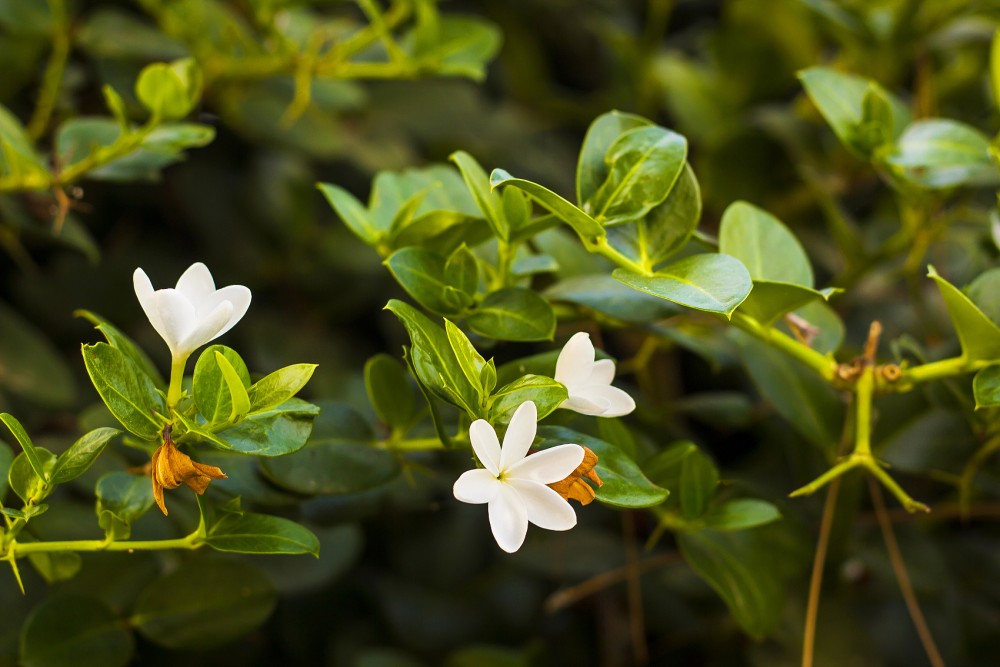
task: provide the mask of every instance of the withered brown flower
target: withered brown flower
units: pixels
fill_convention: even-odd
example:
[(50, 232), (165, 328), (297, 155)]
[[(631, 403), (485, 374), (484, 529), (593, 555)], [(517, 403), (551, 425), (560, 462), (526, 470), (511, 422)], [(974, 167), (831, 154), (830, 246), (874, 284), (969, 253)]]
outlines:
[(603, 486), (603, 482), (598, 475), (594, 468), (598, 461), (598, 456), (587, 447), (583, 447), (584, 453), (583, 461), (571, 474), (561, 481), (546, 485), (567, 500), (572, 499), (579, 501), (583, 505), (587, 505), (593, 501), (596, 496), (594, 488), (585, 482), (584, 478), (588, 479), (599, 488)]
[(165, 516), (168, 512), (164, 500), (163, 489), (175, 489), (184, 483), (199, 495), (203, 494), (212, 480), (226, 479), (228, 476), (217, 467), (196, 462), (177, 448), (171, 437), (171, 426), (167, 425), (163, 431), (163, 443), (153, 454), (151, 464), (152, 487), (155, 501)]

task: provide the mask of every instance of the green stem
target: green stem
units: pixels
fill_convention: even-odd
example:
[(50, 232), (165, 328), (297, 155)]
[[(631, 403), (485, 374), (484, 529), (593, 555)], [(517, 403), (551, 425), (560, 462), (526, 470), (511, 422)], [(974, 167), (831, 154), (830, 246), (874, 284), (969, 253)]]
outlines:
[(67, 11), (65, 0), (49, 0), (50, 13), (52, 18), (52, 52), (44, 73), (38, 99), (32, 116), (26, 129), (30, 137), (35, 140), (43, 136), (48, 125), (58, 97), (60, 86), (69, 56), (71, 44)]
[(871, 457), (871, 427), (873, 395), (875, 379), (873, 366), (868, 366), (863, 371), (856, 384), (856, 439), (854, 452), (855, 456)]
[(177, 406), (181, 398), (183, 376), (188, 356), (186, 355), (182, 357), (176, 357), (172, 359), (169, 385), (167, 395), (167, 404), (168, 412), (172, 412)]
[(109, 146), (95, 150), (86, 158), (69, 166), (68, 168), (53, 176), (51, 186), (65, 186), (80, 178), (86, 174), (137, 150), (145, 139), (160, 123), (160, 119), (154, 116), (144, 125), (121, 137)]
[(641, 264), (630, 259), (608, 244), (606, 237), (602, 236), (595, 240), (585, 243), (585, 247), (589, 252), (601, 255), (621, 267), (631, 270), (644, 276), (649, 276), (654, 273), (651, 269)]
[(790, 356), (794, 357), (812, 369), (826, 381), (835, 384), (837, 379), (836, 371), (837, 363), (833, 358), (819, 352), (772, 327), (764, 327), (756, 320), (738, 311), (733, 314), (731, 324)]
[(991, 360), (980, 360), (969, 362), (964, 355), (960, 357), (955, 357), (928, 363), (903, 370), (900, 384), (925, 382), (977, 371), (995, 362)]
[(201, 534), (197, 531), (187, 536), (180, 538), (157, 540), (135, 541), (81, 540), (53, 541), (19, 543), (15, 542), (10, 547), (10, 552), (15, 558), (32, 553), (73, 551), (78, 552), (107, 551), (140, 551), (174, 549), (196, 549), (203, 545)]
[(390, 438), (378, 444), (386, 449), (397, 451), (422, 451), (440, 449), (446, 449), (445, 445), (439, 437), (427, 438)]

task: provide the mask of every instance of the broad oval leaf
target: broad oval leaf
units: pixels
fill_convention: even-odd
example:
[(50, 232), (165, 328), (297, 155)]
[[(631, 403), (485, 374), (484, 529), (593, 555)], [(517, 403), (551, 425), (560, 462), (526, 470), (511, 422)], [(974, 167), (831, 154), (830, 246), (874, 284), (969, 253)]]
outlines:
[(555, 332), (556, 318), (551, 306), (545, 299), (532, 290), (514, 287), (504, 289), (488, 294), (467, 319), (470, 329), (483, 336), (499, 340), (518, 341), (531, 341), (552, 340)]
[(713, 461), (703, 452), (695, 446), (681, 462), (679, 485), (679, 501), (682, 513), (686, 519), (694, 519), (700, 517), (704, 512), (714, 494), (719, 481), (719, 472)]
[(642, 324), (659, 320), (684, 312), (682, 308), (670, 302), (633, 289), (606, 273), (596, 273), (570, 277), (556, 283), (545, 290), (544, 294), (551, 301), (572, 303), (601, 314), (631, 324)]
[(470, 155), (464, 151), (458, 151), (450, 155), (449, 159), (456, 164), (466, 185), (476, 201), (478, 206), (497, 238), (508, 241), (511, 226), (507, 221), (502, 202), (500, 196), (492, 190), (488, 176), (477, 161)]
[(832, 288), (817, 290), (799, 285), (787, 283), (755, 280), (753, 284), (753, 289), (744, 302), (740, 305), (739, 310), (753, 318), (765, 326), (769, 326), (783, 316), (816, 301), (824, 301), (840, 290)]
[(982, 409), (1000, 407), (1000, 364), (995, 364), (982, 369), (974, 376), (973, 385), (973, 389), (975, 400), (977, 410)]
[(304, 447), (312, 431), (313, 421), (319, 413), (319, 407), (300, 399), (293, 398), (280, 405), (261, 412), (254, 413), (234, 426), (216, 433), (205, 431), (195, 427), (191, 430), (209, 443), (221, 448), (245, 454), (268, 457), (284, 456)]
[(65, 451), (58, 456), (51, 473), (51, 483), (56, 484), (65, 483), (81, 475), (89, 468), (111, 440), (122, 432), (118, 429), (103, 427), (91, 431), (80, 438)]
[(129, 432), (145, 440), (156, 440), (160, 435), (163, 425), (158, 415), (167, 415), (165, 400), (157, 390), (153, 380), (148, 376), (122, 351), (106, 343), (98, 343), (94, 345), (83, 345), (82, 351), (86, 368), (96, 389), (111, 412)]
[(721, 314), (729, 318), (751, 291), (752, 282), (746, 268), (739, 260), (724, 254), (703, 254), (692, 256), (671, 264), (648, 276), (624, 269), (617, 269), (612, 273), (616, 279), (635, 289), (694, 309)]
[(709, 510), (703, 517), (704, 523), (708, 528), (721, 531), (728, 530), (743, 530), (767, 524), (780, 519), (781, 515), (778, 509), (771, 503), (763, 500), (747, 498), (729, 500)]
[(298, 493), (310, 495), (339, 495), (359, 493), (381, 486), (395, 479), (401, 471), (400, 461), (390, 452), (367, 443), (339, 441), (314, 442), (293, 455), (261, 461), (261, 469), (270, 480), (281, 487)]
[(10, 465), (8, 473), (8, 482), (11, 489), (25, 504), (32, 500), (36, 504), (47, 496), (47, 487), (45, 479), (55, 464), (56, 456), (49, 451), (41, 447), (36, 447), (34, 453), (42, 472), (38, 474), (24, 451), (16, 456)]
[(929, 189), (936, 189), (960, 186), (993, 186), (1000, 181), (996, 163), (991, 156), (989, 139), (977, 129), (956, 121), (945, 119), (927, 119), (916, 121), (905, 130), (891, 149), (880, 154), (879, 158), (894, 174), (910, 184)]
[(78, 310), (74, 312), (74, 316), (83, 318), (92, 323), (95, 327), (105, 338), (107, 343), (123, 352), (138, 365), (141, 370), (153, 380), (155, 385), (160, 388), (165, 388), (166, 384), (161, 374), (147, 354), (133, 341), (125, 335), (116, 327), (99, 315), (88, 310)]
[(639, 116), (614, 110), (600, 116), (592, 122), (588, 129), (579, 154), (576, 176), (577, 202), (581, 204), (590, 200), (598, 189), (607, 179), (609, 170), (605, 157), (610, 147), (627, 131), (640, 127), (653, 125), (652, 122)]
[(385, 262), (391, 273), (410, 296), (426, 309), (440, 315), (454, 315), (461, 311), (456, 295), (449, 299), (449, 294), (457, 289), (451, 286), (445, 276), (445, 260), (437, 254), (419, 246), (409, 246), (397, 250)]
[(316, 364), (301, 363), (287, 366), (271, 373), (249, 387), (250, 412), (255, 413), (267, 410), (275, 407), (294, 397), (308, 382), (317, 368)]
[(370, 358), (366, 363), (364, 371), (365, 385), (368, 397), (379, 419), (390, 426), (397, 428), (404, 428), (412, 424), (418, 411), (418, 406), (411, 381), (404, 365), (389, 355), (382, 353)]
[(744, 264), (753, 280), (786, 283), (812, 288), (814, 284), (812, 267), (802, 246), (788, 228), (772, 215), (766, 211), (746, 202), (738, 201), (727, 207), (722, 218), (719, 235), (719, 252), (735, 257)]
[(260, 554), (311, 554), (319, 558), (319, 540), (310, 530), (292, 521), (280, 517), (250, 513), (230, 513), (226, 512), (208, 528), (205, 542), (215, 550), (225, 552)]
[(353, 195), (342, 187), (333, 184), (319, 183), (317, 187), (337, 214), (348, 228), (359, 238), (368, 245), (373, 246), (377, 245), (388, 231), (388, 225), (381, 229), (370, 216), (364, 205)]
[(115, 539), (127, 539), (130, 533), (130, 526), (147, 512), (154, 504), (151, 481), (148, 476), (132, 474), (124, 471), (113, 471), (102, 476), (96, 484), (95, 493), (97, 498), (96, 511), (100, 527)]
[[(250, 386), (250, 374), (244, 361), (236, 351), (224, 345), (212, 345), (205, 349), (196, 361), (192, 382), (194, 400), (199, 412), (205, 419), (207, 423), (225, 423), (230, 421), (234, 410), (233, 389), (243, 388), (242, 400), (246, 395), (246, 391)], [(217, 354), (228, 362), (232, 371), (235, 371), (237, 382), (232, 378), (227, 381)]]
[(568, 398), (568, 392), (565, 386), (550, 377), (528, 374), (503, 386), (491, 398), (492, 402), (488, 420), (493, 424), (508, 423), (518, 407), (526, 401), (534, 402), (537, 409), (537, 417), (539, 421), (554, 411)]
[(99, 599), (75, 595), (61, 595), (45, 599), (29, 616), (21, 632), (20, 645), (21, 664), (27, 667), (113, 667), (124, 666), (130, 661), (134, 647), (132, 635), (110, 609)]

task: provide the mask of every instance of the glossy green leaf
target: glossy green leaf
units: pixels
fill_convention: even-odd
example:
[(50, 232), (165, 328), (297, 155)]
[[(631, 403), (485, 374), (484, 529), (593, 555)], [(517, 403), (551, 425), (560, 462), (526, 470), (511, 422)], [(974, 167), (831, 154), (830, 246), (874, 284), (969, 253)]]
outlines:
[(370, 358), (366, 363), (364, 371), (365, 385), (368, 397), (379, 419), (392, 427), (404, 428), (410, 425), (415, 418), (418, 408), (410, 380), (402, 363), (384, 353)]
[(48, 489), (45, 479), (51, 472), (56, 460), (55, 455), (42, 447), (36, 447), (34, 453), (41, 468), (42, 474), (36, 473), (35, 469), (24, 452), (16, 456), (10, 466), (8, 473), (8, 483), (13, 492), (26, 503), (30, 501), (38, 502), (44, 499), (47, 494)]
[(368, 245), (374, 246), (378, 244), (388, 230), (379, 228), (371, 218), (365, 206), (353, 195), (342, 187), (333, 184), (319, 183), (317, 187), (340, 218), (352, 232)]
[(73, 404), (75, 393), (74, 378), (66, 363), (44, 333), (28, 322), (14, 310), (0, 301), (0, 364), (0, 389), (7, 393), (43, 407), (64, 408)]
[(16, 116), (5, 107), (0, 104), (0, 176), (8, 176), (26, 178), (33, 176), (38, 180), (38, 188), (44, 187), (49, 180), (48, 172), (42, 159), (35, 150), (34, 145), (27, 132)]
[(559, 281), (545, 290), (544, 294), (550, 301), (571, 303), (590, 311), (630, 324), (641, 324), (663, 319), (683, 312), (682, 308), (670, 302), (633, 289), (606, 273), (575, 276)]
[(779, 621), (785, 599), (784, 585), (769, 566), (769, 551), (771, 547), (750, 532), (722, 532), (706, 530), (681, 533), (677, 537), (679, 547), (686, 561), (726, 602), (734, 618), (746, 632), (754, 638), (761, 639), (770, 633)]
[(680, 467), (679, 490), (679, 501), (682, 513), (686, 519), (694, 519), (700, 517), (704, 512), (714, 494), (719, 481), (719, 472), (712, 460), (703, 452), (695, 446), (683, 459)]
[(20, 663), (26, 667), (122, 667), (131, 660), (134, 647), (133, 637), (127, 628), (104, 603), (94, 598), (75, 595), (60, 595), (46, 599), (34, 609), (22, 628), (20, 642)]
[(530, 341), (551, 340), (554, 336), (556, 320), (554, 312), (548, 302), (534, 291), (523, 288), (507, 288), (488, 294), (467, 319), (469, 328), (483, 336), (499, 340), (518, 341)]
[[(242, 390), (241, 401), (246, 397), (246, 403), (240, 407), (249, 409), (249, 399), (246, 392), (250, 385), (250, 376), (246, 364), (235, 350), (222, 345), (211, 345), (202, 352), (195, 365), (192, 381), (194, 400), (200, 414), (210, 423), (224, 423), (230, 421), (236, 407), (233, 397), (233, 389)], [(235, 375), (228, 382), (220, 365), (220, 358), (224, 358)]]
[(793, 234), (776, 218), (766, 211), (741, 200), (730, 205), (723, 214), (719, 235), (719, 252), (737, 258), (744, 264), (753, 280), (785, 283), (811, 288), (814, 284), (812, 267), (804, 250)]
[(234, 423), (238, 422), (250, 411), (251, 403), (244, 380), (229, 361), (222, 353), (217, 351), (215, 355), (219, 370), (227, 386), (231, 400), (231, 409), (228, 421)]
[(739, 309), (765, 326), (769, 326), (786, 314), (797, 310), (815, 301), (825, 301), (833, 294), (839, 291), (832, 288), (817, 290), (795, 284), (754, 280), (753, 289), (744, 302), (740, 305)]
[(991, 320), (963, 293), (939, 275), (933, 267), (929, 267), (929, 275), (937, 284), (962, 346), (963, 355), (968, 361), (991, 360), (1000, 359), (1000, 328)]
[(91, 431), (80, 438), (72, 445), (58, 456), (51, 473), (51, 484), (59, 484), (67, 482), (80, 476), (90, 467), (112, 439), (122, 432), (118, 429), (103, 427)]
[(416, 45), (413, 55), (421, 64), (440, 75), (463, 76), (480, 82), (484, 78), (486, 65), (498, 51), (502, 42), (502, 35), (499, 29), (491, 23), (480, 18), (469, 16), (443, 16), (439, 18), (436, 39), (423, 42), (415, 37), (411, 40)]
[(611, 111), (600, 116), (591, 123), (584, 139), (578, 159), (576, 175), (576, 188), (577, 202), (582, 203), (589, 201), (609, 176), (609, 167), (605, 158), (611, 146), (624, 134), (633, 129), (652, 125), (651, 121), (636, 115), (615, 111)]
[(485, 360), (478, 352), (461, 329), (449, 320), (444, 319), (445, 333), (454, 356), (461, 370), (467, 381), (476, 391), (481, 405), (484, 397), (481, 382), (482, 369), (485, 365)]
[(413, 365), (419, 380), (438, 397), (465, 410), (470, 417), (475, 418), (478, 414), (479, 399), (477, 390), (466, 378), (452, 350), (443, 328), (406, 303), (396, 300), (390, 300), (386, 308), (399, 318), (406, 328), (412, 343), (411, 350)]
[(100, 315), (86, 310), (78, 310), (74, 312), (74, 316), (81, 317), (91, 322), (95, 327), (105, 338), (107, 343), (123, 352), (127, 356), (148, 376), (153, 380), (155, 385), (160, 388), (166, 388), (166, 383), (161, 374), (147, 354), (133, 341)]
[(1000, 326), (1000, 268), (992, 268), (980, 274), (963, 290), (972, 302), (992, 321)]
[(0, 440), (0, 502), (5, 498), (9, 485), (8, 479), (11, 466), (14, 459), (14, 453), (6, 443)]
[(732, 499), (710, 509), (703, 517), (704, 524), (711, 529), (723, 531), (728, 530), (743, 530), (767, 524), (780, 519), (781, 515), (778, 509), (773, 504), (762, 500), (745, 498), (747, 499)]
[(599, 459), (595, 469), (604, 484), (596, 491), (598, 500), (607, 505), (624, 508), (650, 507), (660, 504), (667, 498), (669, 491), (654, 484), (643, 473), (635, 463), (619, 448), (602, 440), (563, 427), (551, 426), (539, 426), (538, 435), (544, 441), (538, 445), (542, 449), (563, 444), (572, 443), (587, 447), (596, 453)]
[(635, 289), (694, 309), (717, 313), (730, 317), (737, 307), (746, 299), (752, 288), (752, 282), (746, 268), (740, 261), (727, 255), (717, 254), (704, 254), (692, 256), (666, 266), (649, 277), (624, 269), (616, 269), (613, 274), (616, 279)]
[(897, 176), (909, 183), (922, 188), (933, 189), (961, 186), (992, 186), (1000, 182), (997, 164), (991, 157), (989, 139), (978, 130), (968, 125), (948, 119), (928, 119), (917, 121), (907, 127), (894, 146), (879, 155), (879, 159)]
[(283, 488), (306, 495), (342, 495), (360, 493), (384, 485), (397, 477), (402, 469), (392, 452), (364, 443), (332, 440), (328, 441), (312, 442), (302, 450), (289, 456), (265, 460), (261, 464), (262, 470), (272, 482)]
[(148, 476), (137, 475), (122, 471), (113, 471), (102, 476), (96, 484), (95, 493), (97, 498), (96, 509), (99, 525), (107, 534), (115, 539), (127, 539), (130, 534), (130, 526), (147, 512), (154, 504), (151, 481)]
[(11, 414), (5, 412), (0, 414), (0, 422), (7, 426), (11, 433), (20, 445), (24, 456), (26, 460), (39, 478), (43, 480), (47, 479), (47, 474), (37, 448), (34, 444), (21, 423)]
[(167, 411), (164, 398), (157, 390), (153, 380), (142, 372), (138, 366), (122, 351), (105, 343), (98, 343), (93, 345), (83, 345), (82, 351), (86, 368), (95, 388), (108, 408), (127, 430), (144, 440), (156, 440), (160, 435), (163, 425), (158, 415), (166, 415)]
[(550, 377), (528, 374), (501, 387), (491, 398), (491, 405), (488, 419), (492, 424), (508, 423), (518, 407), (526, 401), (533, 401), (536, 405), (539, 421), (552, 412), (569, 397), (566, 387)]
[(444, 270), (444, 278), (449, 285), (469, 297), (468, 301), (463, 300), (462, 306), (471, 305), (472, 299), (478, 291), (479, 285), (479, 267), (475, 256), (464, 243), (456, 249), (446, 260)]
[(318, 365), (302, 363), (284, 367), (269, 374), (252, 385), (249, 389), (248, 396), (250, 403), (250, 412), (255, 413), (268, 410), (282, 404), (296, 395), (308, 382)]
[(973, 384), (973, 388), (976, 405), (976, 410), (987, 408), (991, 408), (1000, 407), (1000, 365), (992, 365), (980, 370), (974, 377)]
[(456, 302), (457, 293), (449, 299), (450, 294), (457, 292), (456, 288), (451, 286), (445, 276), (445, 260), (435, 253), (421, 247), (411, 246), (396, 251), (385, 262), (391, 273), (410, 296), (426, 309), (441, 315), (457, 314), (462, 309)]
[(603, 226), (590, 215), (557, 194), (538, 184), (522, 179), (515, 178), (503, 169), (494, 169), (490, 177), (491, 187), (495, 189), (501, 186), (515, 187), (525, 192), (536, 200), (540, 204), (574, 229), (585, 242), (602, 238), (605, 234)]
[(464, 151), (457, 151), (448, 158), (455, 163), (461, 173), (465, 183), (475, 199), (478, 206), (496, 237), (505, 241), (509, 239), (510, 227), (507, 221), (500, 195), (492, 190), (488, 176), (477, 161), (470, 155)]
[(276, 595), (273, 586), (263, 572), (251, 564), (241, 561), (200, 558), (183, 562), (179, 568), (152, 582), (141, 594), (129, 622), (145, 637), (156, 644), (172, 649), (203, 649), (223, 645), (238, 639), (260, 626), (271, 614), (276, 603)]
[(304, 447), (310, 436), (315, 418), (319, 411), (317, 406), (297, 398), (292, 398), (278, 406), (251, 415), (233, 427), (214, 433), (203, 430), (191, 424), (187, 424), (192, 432), (216, 447), (250, 455), (269, 457), (282, 456), (296, 451)]
[(217, 551), (258, 554), (311, 554), (319, 558), (319, 540), (310, 530), (292, 521), (280, 517), (249, 513), (225, 513), (209, 527), (204, 542)]

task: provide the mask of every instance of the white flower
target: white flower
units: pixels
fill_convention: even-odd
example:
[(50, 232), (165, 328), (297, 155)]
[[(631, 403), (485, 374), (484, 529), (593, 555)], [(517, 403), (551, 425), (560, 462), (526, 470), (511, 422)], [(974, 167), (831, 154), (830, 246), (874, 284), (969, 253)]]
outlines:
[(517, 551), (524, 541), (529, 522), (548, 530), (568, 530), (576, 525), (575, 511), (564, 498), (546, 485), (563, 480), (572, 473), (584, 459), (584, 449), (576, 444), (564, 444), (526, 456), (536, 434), (537, 411), (534, 402), (528, 401), (518, 407), (510, 422), (501, 448), (495, 430), (487, 421), (481, 419), (474, 422), (469, 431), (472, 447), (485, 469), (475, 469), (463, 473), (454, 485), (453, 494), (459, 501), (475, 504), (487, 503), (491, 528), (498, 545), (509, 554)]
[(141, 268), (136, 269), (133, 276), (134, 288), (139, 301), (152, 326), (166, 342), (175, 360), (187, 358), (194, 350), (222, 335), (234, 326), (246, 314), (251, 298), (251, 292), (247, 287), (240, 285), (230, 285), (217, 290), (209, 269), (202, 263), (198, 262), (190, 266), (179, 279), (175, 288), (154, 290), (150, 280)]
[(611, 385), (615, 372), (615, 363), (609, 359), (595, 360), (595, 349), (587, 332), (579, 332), (570, 338), (560, 353), (556, 365), (555, 380), (567, 387), (569, 398), (558, 407), (573, 410), (582, 414), (603, 417), (617, 417), (631, 413), (635, 408), (635, 402), (626, 392)]

